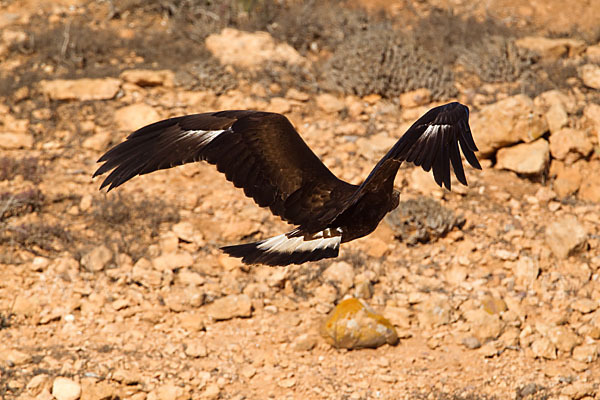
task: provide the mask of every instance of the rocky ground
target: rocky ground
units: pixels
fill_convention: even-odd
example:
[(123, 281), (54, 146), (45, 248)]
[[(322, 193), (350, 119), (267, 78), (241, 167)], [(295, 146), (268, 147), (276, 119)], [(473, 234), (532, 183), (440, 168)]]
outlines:
[[(0, 0), (0, 397), (41, 399), (293, 399), (600, 399), (600, 144), (600, 32), (597, 25), (599, 1), (572, 1), (567, 14), (562, 1), (505, 0), (492, 2), (434, 1), (273, 2), (265, 0), (198, 1)], [(100, 180), (91, 178), (101, 154), (143, 124), (181, 114), (224, 109), (254, 108), (284, 113), (336, 176), (358, 184), (411, 123), (430, 107), (456, 99), (471, 107), (471, 125), (484, 170), (467, 169), (468, 189), (453, 181), (452, 193), (436, 187), (430, 175), (406, 165), (395, 180), (402, 193), (402, 205), (385, 219), (374, 234), (342, 246), (339, 259), (282, 268), (247, 266), (220, 253), (219, 246), (264, 238), (283, 232), (290, 227), (254, 205), (209, 165), (193, 164), (136, 178), (109, 194), (98, 191)], [(337, 305), (347, 298), (360, 298), (387, 321), (399, 343), (371, 349), (333, 347), (325, 321)]]

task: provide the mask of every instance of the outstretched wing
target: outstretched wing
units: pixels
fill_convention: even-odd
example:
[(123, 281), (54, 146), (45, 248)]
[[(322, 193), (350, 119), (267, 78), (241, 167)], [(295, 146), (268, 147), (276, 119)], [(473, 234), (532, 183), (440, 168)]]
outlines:
[(475, 168), (482, 169), (474, 153), (478, 150), (474, 142), (468, 121), (469, 113), (469, 108), (457, 102), (453, 102), (448, 104), (436, 107), (430, 110), (415, 122), (384, 157), (378, 165), (382, 165), (388, 159), (411, 162), (427, 171), (433, 170), (434, 179), (438, 185), (451, 189), (450, 172), (450, 163), (459, 182), (467, 186), (467, 184), (459, 149), (459, 145), (468, 163)]
[(94, 177), (112, 170), (103, 182), (101, 188), (108, 186), (108, 191), (119, 186), (135, 176), (192, 162), (204, 160), (216, 165), (218, 170), (262, 207), (269, 207), (273, 213), (296, 225), (303, 225), (315, 220), (326, 219), (340, 203), (355, 191), (357, 187), (337, 179), (310, 149), (295, 130), (287, 118), (280, 114), (254, 111), (223, 111), (184, 116), (161, 121), (144, 127), (133, 133), (125, 141), (111, 149), (98, 160), (105, 163), (94, 173)]

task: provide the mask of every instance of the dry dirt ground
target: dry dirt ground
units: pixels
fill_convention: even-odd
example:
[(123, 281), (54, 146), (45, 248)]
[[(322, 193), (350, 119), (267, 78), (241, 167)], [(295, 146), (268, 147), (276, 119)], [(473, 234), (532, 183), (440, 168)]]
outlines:
[[(377, 1), (327, 2), (128, 0), (0, 0), (0, 397), (28, 399), (264, 399), (600, 399), (600, 198), (599, 191), (600, 65), (599, 1), (545, 1)], [(100, 180), (91, 178), (100, 155), (144, 123), (183, 114), (229, 108), (255, 108), (286, 113), (318, 156), (341, 178), (359, 183), (406, 127), (430, 107), (455, 98), (471, 106), (475, 141), (493, 143), (482, 157), (483, 171), (467, 170), (468, 189), (454, 183), (452, 193), (434, 187), (432, 178), (406, 165), (395, 180), (405, 202), (374, 234), (343, 246), (338, 259), (281, 268), (245, 265), (220, 253), (219, 246), (273, 236), (290, 228), (245, 197), (209, 165), (195, 164), (138, 177), (109, 194), (98, 191)], [(361, 297), (396, 326), (400, 343), (371, 349), (334, 349), (320, 334), (320, 326), (335, 305), (348, 296)], [(301, 61), (268, 61), (250, 65), (260, 55), (242, 47), (234, 53), (249, 65), (225, 61), (208, 50), (206, 38), (228, 27), (244, 32), (266, 31), (275, 42), (292, 46)], [(502, 141), (485, 137), (516, 118), (533, 119), (540, 110), (541, 163), (529, 170), (530, 149), (509, 157), (498, 149), (532, 139)], [(488, 124), (483, 111), (517, 95), (531, 102)], [(571, 41), (533, 46), (516, 46), (517, 40), (530, 36)], [(96, 78), (75, 89), (64, 80)]]

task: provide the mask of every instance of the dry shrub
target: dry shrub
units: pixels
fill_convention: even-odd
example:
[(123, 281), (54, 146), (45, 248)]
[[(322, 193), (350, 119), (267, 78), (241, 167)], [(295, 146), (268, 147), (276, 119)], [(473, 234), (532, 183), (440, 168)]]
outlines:
[(389, 24), (382, 23), (369, 26), (366, 30), (355, 33), (336, 49), (331, 59), (327, 64), (324, 72), (326, 84), (329, 89), (362, 96), (374, 93), (390, 98), (394, 97), (404, 92), (424, 87), (430, 89), (435, 98), (447, 98), (456, 95), (452, 70), (425, 51), (414, 41), (409, 37), (393, 29)]
[(0, 229), (0, 245), (7, 245), (11, 247), (19, 247), (40, 256), (44, 252), (58, 252), (67, 249), (73, 241), (71, 234), (62, 226), (58, 224), (48, 224), (40, 220), (39, 222), (27, 223), (16, 226), (5, 226)]
[(564, 60), (544, 61), (533, 52), (515, 46), (515, 39), (528, 33), (509, 28), (499, 21), (489, 18), (480, 21), (473, 17), (465, 18), (448, 10), (434, 9), (428, 16), (419, 20), (412, 34), (418, 46), (436, 57), (443, 65), (460, 65), (468, 73), (476, 74), (481, 81), (490, 83), (505, 82), (519, 82), (518, 91), (533, 97), (546, 90), (567, 87), (567, 78), (576, 76), (576, 69)]
[(0, 181), (5, 180), (13, 180), (15, 177), (20, 175), (25, 180), (35, 183), (39, 183), (41, 180), (41, 174), (43, 170), (37, 157), (26, 157), (18, 159), (11, 157), (3, 156), (5, 157), (0, 157)]
[[(0, 95), (9, 98), (14, 91), (24, 86), (33, 87), (35, 83), (45, 79), (118, 76), (122, 70), (135, 67), (170, 69), (177, 71), (189, 69), (189, 63), (196, 63), (195, 68), (206, 72), (210, 79), (203, 79), (202, 84), (204, 88), (222, 91), (226, 88), (234, 87), (237, 83), (231, 75), (223, 72), (223, 69), (206, 49), (203, 42), (205, 36), (215, 31), (197, 22), (178, 25), (173, 21), (173, 28), (165, 31), (155, 30), (152, 26), (139, 29), (134, 37), (126, 39), (119, 36), (117, 31), (109, 28), (93, 27), (90, 15), (76, 15), (60, 26), (48, 26), (43, 20), (43, 16), (34, 16), (28, 28), (29, 39), (26, 43), (12, 46), (9, 50), (8, 57), (13, 55), (23, 57), (27, 60), (9, 75), (0, 75)], [(133, 55), (140, 56), (143, 62), (135, 61)], [(202, 33), (195, 32), (202, 27)]]
[(36, 188), (15, 193), (9, 192), (0, 193), (0, 222), (14, 216), (18, 216), (34, 212), (40, 210), (43, 204), (44, 197), (40, 190)]
[(292, 46), (302, 54), (312, 51), (326, 50), (333, 51), (345, 40), (357, 32), (363, 30), (373, 21), (380, 18), (376, 16), (369, 16), (364, 9), (353, 7), (349, 7), (344, 0), (321, 0), (293, 1), (283, 2), (271, 0), (258, 2), (249, 13), (246, 21), (239, 19), (238, 24), (241, 29), (267, 31), (275, 38)]
[(148, 247), (154, 237), (158, 235), (162, 223), (172, 224), (179, 221), (179, 214), (176, 208), (157, 198), (153, 198), (136, 201), (129, 197), (117, 196), (107, 196), (99, 199), (94, 203), (90, 212), (91, 220), (90, 228), (96, 233), (93, 241), (105, 244), (111, 244), (121, 252), (128, 253), (135, 261), (145, 255)]
[(415, 245), (419, 243), (425, 243), (436, 240), (440, 237), (443, 237), (455, 227), (461, 228), (466, 221), (462, 215), (457, 215), (451, 210), (443, 206), (438, 202), (432, 199), (424, 197), (401, 201), (397, 209), (387, 215), (386, 220), (395, 231), (396, 238), (410, 245)]

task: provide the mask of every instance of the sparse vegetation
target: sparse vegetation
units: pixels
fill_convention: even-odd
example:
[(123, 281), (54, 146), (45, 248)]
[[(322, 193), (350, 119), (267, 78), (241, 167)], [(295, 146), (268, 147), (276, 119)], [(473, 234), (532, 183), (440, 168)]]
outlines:
[(362, 96), (374, 93), (387, 98), (392, 98), (404, 92), (424, 87), (430, 89), (435, 98), (447, 98), (456, 94), (452, 70), (437, 60), (436, 57), (420, 48), (412, 39), (396, 30), (388, 24), (377, 24), (369, 26), (366, 30), (355, 33), (336, 49), (331, 59), (325, 67), (325, 75), (329, 89)]
[(25, 180), (35, 183), (39, 183), (41, 180), (41, 174), (43, 170), (37, 157), (26, 157), (18, 159), (12, 157), (4, 156), (0, 158), (0, 181), (7, 180), (13, 180), (15, 177), (20, 175)]
[(67, 249), (69, 244), (73, 242), (72, 236), (64, 227), (59, 224), (51, 224), (42, 221), (38, 222), (26, 223), (15, 226), (11, 225), (6, 225), (0, 229), (0, 246), (17, 247), (23, 249), (38, 255), (46, 254), (47, 252), (54, 253)]
[(0, 222), (1, 222), (8, 218), (41, 210), (44, 198), (40, 190), (36, 188), (37, 189), (31, 189), (16, 193), (6, 192), (0, 194)]
[(138, 201), (120, 195), (112, 196), (100, 197), (94, 204), (90, 214), (92, 225), (99, 235), (95, 240), (101, 243), (113, 243), (120, 251), (130, 255), (135, 260), (145, 255), (150, 241), (158, 235), (159, 229), (162, 223), (172, 224), (179, 221), (179, 213), (177, 208), (155, 198), (148, 198)]
[(386, 220), (394, 229), (396, 233), (396, 238), (410, 245), (415, 245), (419, 243), (426, 243), (437, 239), (444, 236), (454, 228), (463, 226), (465, 222), (465, 218), (461, 215), (457, 215), (451, 210), (443, 206), (438, 202), (430, 198), (422, 197), (418, 197), (420, 198), (401, 201), (397, 209), (386, 216)]

